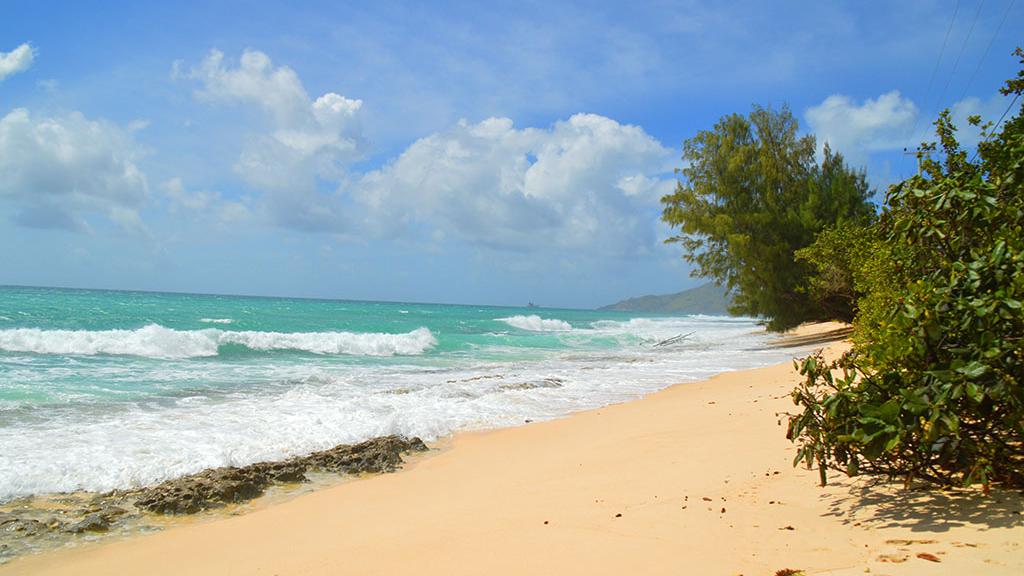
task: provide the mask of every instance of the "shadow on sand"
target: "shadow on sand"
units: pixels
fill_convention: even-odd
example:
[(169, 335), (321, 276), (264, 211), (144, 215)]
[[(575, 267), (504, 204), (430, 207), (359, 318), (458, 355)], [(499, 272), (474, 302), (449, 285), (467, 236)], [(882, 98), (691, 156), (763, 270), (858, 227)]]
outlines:
[(773, 341), (768, 345), (774, 348), (782, 348), (806, 346), (810, 345), (827, 344), (843, 340), (848, 339), (853, 331), (853, 327), (848, 326), (832, 330), (804, 335), (782, 335)]
[(954, 528), (968, 525), (982, 530), (1018, 527), (1024, 523), (1024, 494), (1015, 491), (994, 489), (988, 497), (976, 489), (947, 489), (919, 488), (903, 489), (902, 483), (861, 478), (854, 481), (844, 480), (832, 494), (823, 494), (822, 498), (829, 500), (829, 512), (825, 515), (837, 517), (847, 524), (857, 522), (879, 528), (903, 527), (915, 532), (944, 532)]

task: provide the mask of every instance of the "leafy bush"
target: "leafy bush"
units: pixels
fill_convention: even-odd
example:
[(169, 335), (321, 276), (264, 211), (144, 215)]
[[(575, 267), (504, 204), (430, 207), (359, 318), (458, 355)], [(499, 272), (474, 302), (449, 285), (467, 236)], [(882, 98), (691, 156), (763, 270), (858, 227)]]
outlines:
[[(866, 295), (860, 299), (854, 351), (830, 365), (817, 356), (805, 359), (799, 369), (806, 380), (792, 394), (803, 413), (790, 417), (788, 436), (799, 444), (798, 459), (819, 465), (824, 483), (827, 466), (853, 474), (865, 469), (911, 480), (920, 479), (942, 484), (1004, 482), (1024, 485), (1024, 254), (1024, 121), (1020, 113), (978, 149), (980, 160), (973, 164), (958, 143), (947, 111), (936, 122), (939, 145), (925, 150), (939, 155), (942, 161), (923, 158), (921, 174), (890, 188), (877, 230), (879, 251), (854, 276)], [(1024, 71), (1002, 91), (1019, 96), (1024, 86)]]
[(864, 295), (865, 284), (870, 281), (871, 257), (880, 246), (875, 236), (875, 229), (869, 225), (848, 221), (844, 221), (822, 231), (811, 245), (796, 251), (794, 255), (798, 262), (807, 262), (814, 270), (804, 290), (812, 301), (828, 318), (848, 322), (853, 320), (857, 310), (858, 302)]

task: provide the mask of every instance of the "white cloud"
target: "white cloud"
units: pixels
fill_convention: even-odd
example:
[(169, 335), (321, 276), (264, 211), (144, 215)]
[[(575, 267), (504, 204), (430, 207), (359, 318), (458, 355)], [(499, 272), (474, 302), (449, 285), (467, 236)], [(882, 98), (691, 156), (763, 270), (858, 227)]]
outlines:
[(326, 93), (313, 100), (308, 95), (295, 71), (286, 66), (275, 67), (267, 55), (258, 51), (248, 50), (243, 53), (237, 67), (227, 64), (222, 53), (215, 50), (187, 74), (182, 73), (180, 61), (172, 66), (172, 77), (184, 77), (201, 82), (201, 88), (195, 92), (198, 99), (213, 103), (251, 105), (262, 111), (269, 121), (270, 129), (250, 137), (244, 144), (234, 169), (246, 182), (265, 193), (271, 215), (280, 225), (303, 230), (340, 230), (343, 216), (338, 198), (318, 191), (317, 179), (337, 184), (346, 177), (346, 166), (363, 155), (363, 140), (359, 117), (362, 101), (345, 97), (333, 92)]
[(23, 43), (12, 51), (8, 52), (0, 52), (0, 81), (2, 81), (7, 77), (26, 70), (32, 65), (36, 51), (27, 43)]
[[(871, 152), (899, 150), (905, 147), (915, 148), (922, 142), (932, 142), (937, 139), (933, 124), (939, 113), (922, 114), (913, 102), (895, 90), (873, 99), (868, 99), (859, 105), (848, 96), (832, 95), (816, 106), (809, 108), (805, 114), (811, 129), (818, 137), (819, 149), (827, 141), (833, 149), (842, 152), (848, 161), (855, 165), (865, 165)], [(995, 121), (1005, 109), (1008, 99), (998, 93), (986, 100), (971, 96), (949, 107), (961, 146), (970, 148), (980, 141), (979, 130), (969, 125), (967, 117), (977, 114), (985, 121)]]
[[(225, 64), (224, 53), (213, 49), (203, 61), (188, 74), (187, 78), (202, 81), (203, 87), (195, 93), (198, 98), (214, 102), (256, 104), (273, 115), (277, 122), (282, 125), (302, 121), (308, 112), (309, 98), (296, 73), (287, 66), (274, 67), (268, 56), (260, 51), (247, 50), (243, 52), (238, 67), (232, 68)], [(181, 75), (179, 63), (177, 75)]]
[(637, 126), (623, 125), (600, 115), (578, 114), (547, 129), (516, 129), (508, 118), (491, 118), (476, 124), (461, 122), (450, 130), (420, 139), (386, 167), (366, 174), (353, 189), (359, 205), (366, 209), (369, 227), (388, 234), (400, 230), (441, 230), (476, 243), (519, 249), (542, 247), (585, 248), (604, 253), (624, 254), (646, 249), (653, 241), (654, 224), (650, 210), (657, 205), (656, 196), (670, 188), (672, 181), (661, 177), (671, 166), (673, 153)]
[[(967, 147), (977, 146), (981, 139), (980, 130), (968, 124), (968, 118), (973, 115), (980, 115), (983, 123), (989, 121), (996, 122), (1007, 108), (1010, 98), (997, 93), (987, 100), (983, 100), (977, 97), (969, 97), (952, 105), (950, 109), (953, 122), (957, 129), (957, 138), (961, 145)], [(929, 139), (934, 140), (934, 135)]]
[(831, 148), (840, 152), (854, 165), (865, 165), (869, 154), (875, 151), (899, 149), (906, 145), (918, 114), (918, 109), (912, 101), (902, 97), (897, 90), (883, 94), (876, 99), (867, 99), (859, 105), (850, 97), (843, 95), (833, 95), (828, 97), (819, 105), (809, 108), (805, 114), (811, 129), (817, 136), (820, 147), (827, 141)]
[(160, 187), (167, 202), (168, 209), (172, 214), (186, 213), (193, 217), (208, 218), (219, 224), (231, 224), (250, 219), (252, 215), (248, 205), (244, 202), (224, 199), (220, 193), (208, 191), (188, 191), (180, 177), (174, 177), (162, 183)]
[(33, 118), (27, 109), (20, 108), (12, 111), (0, 120), (0, 199), (11, 203), (18, 211), (14, 220), (25, 226), (87, 231), (91, 229), (84, 215), (91, 213), (100, 213), (127, 230), (135, 232), (145, 231), (137, 212), (147, 199), (147, 184), (145, 176), (135, 165), (139, 153), (130, 131), (105, 121), (90, 120), (77, 112), (55, 117)]
[[(516, 249), (541, 247), (584, 248), (606, 254), (625, 254), (647, 249), (653, 244), (658, 197), (671, 189), (674, 179), (664, 177), (671, 170), (675, 154), (638, 127), (621, 124), (599, 115), (578, 114), (547, 129), (516, 129), (508, 118), (491, 118), (475, 124), (464, 122), (420, 139), (382, 168), (361, 175), (349, 172), (352, 163), (362, 157), (364, 144), (360, 123), (362, 102), (330, 92), (312, 100), (295, 72), (286, 66), (275, 66), (263, 52), (245, 51), (237, 64), (228, 63), (222, 53), (215, 51), (186, 73), (181, 62), (172, 66), (172, 76), (199, 81), (196, 98), (204, 102), (250, 106), (260, 111), (267, 126), (245, 140), (234, 168), (244, 181), (263, 193), (256, 208), (282, 226), (305, 231), (360, 231), (383, 235), (406, 234), (434, 243), (453, 237), (474, 243)], [(186, 192), (180, 182), (171, 182), (164, 191), (176, 209), (208, 210), (220, 197)]]

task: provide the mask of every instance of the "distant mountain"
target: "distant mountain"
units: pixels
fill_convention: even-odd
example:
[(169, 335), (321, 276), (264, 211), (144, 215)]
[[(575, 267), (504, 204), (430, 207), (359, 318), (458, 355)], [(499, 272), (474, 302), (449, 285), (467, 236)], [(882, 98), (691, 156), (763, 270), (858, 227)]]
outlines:
[(663, 295), (650, 295), (627, 299), (598, 309), (602, 310), (681, 314), (727, 315), (728, 299), (724, 289), (712, 283), (708, 283), (701, 286), (673, 294)]

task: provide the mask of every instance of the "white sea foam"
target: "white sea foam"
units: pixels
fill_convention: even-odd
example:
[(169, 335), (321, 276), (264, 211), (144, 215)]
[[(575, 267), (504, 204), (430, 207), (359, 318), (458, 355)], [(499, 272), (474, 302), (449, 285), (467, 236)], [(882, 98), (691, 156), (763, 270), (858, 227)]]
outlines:
[(0, 330), (0, 350), (41, 354), (74, 355), (125, 355), (167, 359), (173, 359), (217, 356), (222, 345), (227, 344), (241, 345), (254, 350), (295, 350), (315, 353), (375, 356), (414, 355), (422, 354), (437, 344), (435, 336), (425, 326), (402, 334), (338, 332), (289, 333), (246, 331), (225, 331), (214, 329), (182, 331), (152, 324), (135, 330), (112, 330), (96, 331), (74, 330), (45, 330), (30, 328)]
[(255, 350), (283, 350), (287, 349), (300, 350), (321, 354), (339, 354), (373, 356), (414, 355), (422, 354), (437, 344), (437, 340), (429, 329), (421, 327), (410, 332), (402, 334), (334, 332), (300, 333), (257, 332), (253, 331), (231, 332), (222, 332), (219, 341), (223, 343), (240, 344)]
[(200, 322), (204, 323), (221, 324), (229, 324), (233, 323), (233, 319), (227, 318), (201, 318)]
[[(245, 362), (194, 361), (132, 362), (112, 357), (111, 382), (131, 371), (131, 380), (171, 393), (149, 403), (116, 401), (110, 411), (95, 403), (91, 391), (66, 390), (66, 404), (73, 407), (81, 395), (89, 410), (51, 410), (44, 420), (0, 427), (0, 500), (30, 494), (87, 490), (100, 491), (144, 485), (207, 468), (277, 459), (391, 433), (421, 436), (428, 441), (458, 430), (518, 425), (527, 419), (542, 420), (639, 397), (674, 383), (696, 380), (716, 373), (786, 361), (802, 351), (763, 347), (766, 336), (755, 332), (757, 324), (723, 319), (645, 318), (595, 322), (557, 332), (559, 340), (580, 339), (581, 345), (530, 351), (531, 360), (516, 359), (522, 350), (507, 344), (507, 336), (482, 345), (470, 354), (380, 362), (337, 363), (315, 358)], [(324, 354), (355, 353), (388, 355), (427, 349), (437, 341), (426, 327), (403, 334), (357, 334), (338, 332), (308, 334), (206, 330), (181, 333), (155, 325), (136, 331), (91, 332), (94, 341), (142, 340), (142, 331), (150, 330), (153, 342), (182, 335), (182, 350), (194, 338), (213, 353), (225, 342), (262, 350), (295, 347)], [(55, 373), (17, 364), (7, 381), (26, 390), (50, 385)], [(685, 348), (654, 347), (649, 341), (695, 331)], [(34, 336), (52, 348), (69, 337), (78, 346), (85, 337), (52, 331)], [(0, 329), (0, 349), (16, 338), (14, 331)], [(104, 364), (92, 359), (74, 370), (97, 370)], [(596, 339), (617, 338), (622, 345), (590, 345)], [(46, 363), (48, 357), (28, 356), (33, 363)], [(537, 385), (557, 379), (558, 386)]]
[(509, 317), (495, 319), (516, 328), (524, 330), (537, 332), (560, 331), (567, 331), (572, 330), (572, 326), (567, 322), (557, 319), (544, 319), (537, 315), (516, 315)]

